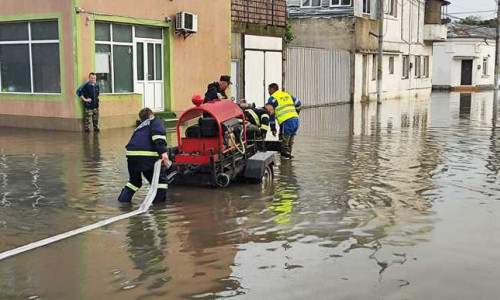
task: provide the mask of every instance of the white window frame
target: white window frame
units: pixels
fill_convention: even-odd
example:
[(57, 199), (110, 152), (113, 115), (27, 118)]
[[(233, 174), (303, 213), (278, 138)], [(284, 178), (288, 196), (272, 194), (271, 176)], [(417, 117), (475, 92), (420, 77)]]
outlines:
[(402, 55), (402, 79), (409, 79), (410, 71), (410, 66), (409, 59), (410, 59), (409, 55)]
[[(333, 7), (348, 7), (352, 6), (352, 0), (349, 0), (349, 4), (348, 5), (344, 4), (340, 4), (342, 3), (342, 0), (330, 0), (330, 5), (328, 6)], [(333, 4), (333, 1), (337, 1), (340, 3), (338, 4)]]
[(398, 0), (387, 0), (386, 5), (385, 14), (388, 15), (393, 16), (391, 17), (397, 18), (398, 14), (397, 15), (398, 7)]
[[(371, 14), (371, 2), (372, 0), (362, 0), (363, 2), (362, 1), (363, 9), (363, 14)], [(365, 3), (366, 5), (366, 11), (365, 8)], [(376, 0), (373, 0), (374, 1)]]
[(389, 56), (388, 67), (389, 65), (389, 74), (392, 75), (394, 74), (395, 58), (394, 56)]
[(482, 65), (483, 71), (482, 69), (482, 74), (483, 76), (487, 76), (489, 75), (488, 72), (489, 71), (488, 68), (489, 57), (483, 57)]
[[(102, 93), (103, 95), (110, 94), (116, 95), (123, 94), (129, 94), (134, 93), (135, 89), (136, 72), (136, 65), (134, 65), (134, 59), (136, 52), (134, 41), (135, 33), (135, 26), (130, 24), (126, 24), (106, 22), (100, 22), (102, 23), (110, 25), (110, 41), (101, 41), (95, 40), (94, 43), (95, 43), (94, 47), (97, 45), (110, 45), (111, 56), (110, 59), (110, 64), (111, 70), (110, 68), (111, 80), (111, 93)], [(114, 82), (114, 51), (113, 46), (115, 45), (124, 46), (128, 46), (132, 47), (132, 65), (133, 63), (132, 70), (133, 81), (132, 84), (132, 91), (124, 93), (115, 93)], [(124, 25), (128, 25), (132, 27), (132, 42), (113, 42), (113, 24)], [(94, 48), (94, 55), (96, 53)]]
[(376, 81), (378, 76), (378, 69), (377, 71), (378, 65), (378, 55), (374, 54), (372, 56), (372, 71), (371, 78), (372, 76), (372, 81)]
[(430, 74), (430, 57), (428, 56), (423, 56), (423, 74), (422, 74), (424, 78), (429, 78)]
[(321, 1), (323, 0), (320, 0), (320, 4), (318, 5), (314, 5), (312, 4), (314, 0), (309, 0), (310, 2), (310, 4), (308, 5), (304, 5), (304, 2), (308, 0), (300, 0), (301, 2), (301, 3), (300, 7), (303, 8), (310, 8), (321, 7)]
[[(59, 82), (60, 86), (61, 92), (57, 93), (42, 93), (34, 92), (33, 64), (32, 51), (32, 44), (59, 44), (60, 41), (59, 36), (61, 34), (59, 31), (59, 19), (49, 19), (45, 20), (20, 20), (15, 22), (28, 23), (28, 40), (10, 41), (0, 41), (0, 45), (28, 45), (29, 49), (30, 71), (30, 78), (31, 92), (2, 92), (2, 85), (1, 70), (0, 73), (0, 94), (24, 94), (47, 95), (62, 95), (62, 83), (61, 85), (62, 78), (62, 74), (60, 74)], [(42, 21), (56, 21), (58, 26), (58, 40), (31, 40), (31, 22), (40, 22)], [(58, 58), (59, 60), (59, 66), (61, 69), (61, 51)], [(1, 61), (0, 63), (0, 71), (1, 69)], [(9, 22), (1, 22), (4, 23), (11, 23)]]
[(415, 72), (414, 76), (416, 77), (414, 78), (421, 78), (422, 76), (422, 71), (421, 69), (422, 65), (422, 61), (421, 56), (417, 55), (415, 57), (414, 55)]

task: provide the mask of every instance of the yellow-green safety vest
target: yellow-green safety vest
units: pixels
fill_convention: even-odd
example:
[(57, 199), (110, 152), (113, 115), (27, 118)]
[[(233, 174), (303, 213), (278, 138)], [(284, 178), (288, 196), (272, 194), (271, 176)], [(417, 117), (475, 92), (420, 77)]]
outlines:
[(289, 119), (299, 116), (296, 110), (295, 105), (293, 99), (291, 95), (283, 91), (278, 90), (271, 96), (276, 99), (278, 104), (275, 109), (275, 113), (278, 124), (281, 124)]

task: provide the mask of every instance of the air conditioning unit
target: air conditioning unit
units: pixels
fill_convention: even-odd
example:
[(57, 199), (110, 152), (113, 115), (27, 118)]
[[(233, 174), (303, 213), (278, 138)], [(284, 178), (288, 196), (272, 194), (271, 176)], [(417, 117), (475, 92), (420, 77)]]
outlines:
[(198, 16), (195, 14), (183, 11), (176, 14), (176, 30), (178, 31), (182, 31), (190, 33), (194, 33), (197, 32), (198, 28)]

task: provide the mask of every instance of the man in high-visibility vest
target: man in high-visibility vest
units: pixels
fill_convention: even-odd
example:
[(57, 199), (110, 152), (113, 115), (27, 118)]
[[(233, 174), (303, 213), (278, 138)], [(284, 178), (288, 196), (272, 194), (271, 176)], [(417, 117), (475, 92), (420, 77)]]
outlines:
[[(126, 151), (129, 176), (129, 181), (123, 189), (118, 199), (119, 202), (126, 204), (131, 203), (133, 195), (142, 185), (142, 174), (151, 183), (154, 171), (154, 165), (158, 159), (162, 159), (165, 165), (169, 162), (166, 138), (166, 131), (164, 125), (163, 120), (155, 117), (150, 108), (145, 108), (140, 111), (139, 116), (142, 123), (136, 128), (129, 142), (126, 146)], [(159, 179), (158, 190), (153, 203), (162, 202), (166, 201), (167, 179), (167, 171), (166, 167), (162, 166)]]
[(274, 114), (277, 121), (282, 131), (282, 157), (291, 159), (292, 155), (291, 156), (295, 136), (299, 127), (299, 118), (293, 97), (289, 94), (279, 89), (279, 86), (275, 83), (269, 84), (268, 90), (270, 97), (266, 105), (266, 109), (272, 114)]

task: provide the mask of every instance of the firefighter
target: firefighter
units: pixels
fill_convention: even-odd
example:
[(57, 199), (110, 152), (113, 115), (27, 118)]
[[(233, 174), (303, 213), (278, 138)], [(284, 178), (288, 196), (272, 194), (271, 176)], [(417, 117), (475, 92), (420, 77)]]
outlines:
[(267, 132), (269, 129), (270, 118), (268, 110), (265, 108), (248, 108), (244, 110), (245, 118), (251, 124), (247, 127), (247, 131), (251, 137), (255, 138), (258, 137), (265, 139)]
[(127, 204), (131, 203), (133, 195), (142, 185), (142, 174), (151, 184), (154, 171), (154, 165), (158, 159), (162, 159), (163, 163), (160, 174), (158, 189), (154, 202), (155, 203), (166, 201), (167, 179), (167, 168), (165, 167), (169, 162), (166, 139), (166, 131), (164, 125), (163, 120), (155, 117), (150, 108), (144, 108), (139, 113), (139, 117), (142, 123), (136, 128), (129, 142), (126, 146), (126, 151), (129, 176), (129, 181), (123, 189), (118, 199), (119, 202)]
[[(268, 88), (268, 92), (270, 96), (266, 105), (266, 109), (276, 118), (279, 125), (282, 130), (282, 148), (281, 155), (285, 158), (292, 158), (292, 150), (295, 136), (299, 128), (299, 117), (293, 97), (289, 94), (279, 89), (278, 83), (271, 83)], [(277, 131), (273, 127), (273, 135)]]

